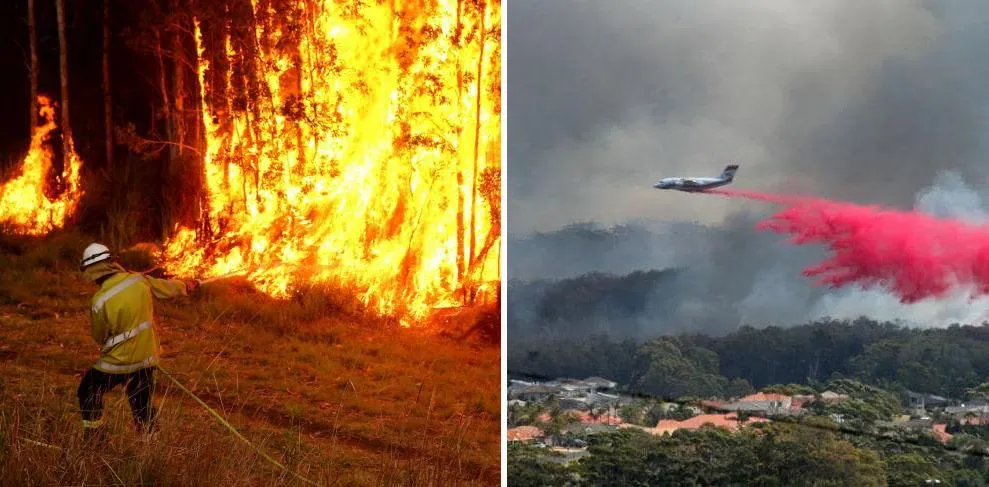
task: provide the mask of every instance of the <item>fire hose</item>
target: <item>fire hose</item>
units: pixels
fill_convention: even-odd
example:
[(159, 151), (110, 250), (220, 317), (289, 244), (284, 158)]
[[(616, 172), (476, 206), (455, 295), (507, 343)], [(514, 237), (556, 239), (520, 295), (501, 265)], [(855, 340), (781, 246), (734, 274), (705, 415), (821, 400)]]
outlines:
[(298, 479), (310, 485), (320, 485), (315, 482), (304, 477), (292, 470), (288, 468), (264, 452), (261, 448), (253, 443), (245, 437), (221, 415), (212, 408), (182, 384), (159, 365), (157, 368), (168, 378), (210, 413), (225, 427), (238, 438), (248, 445), (257, 453), (268, 461), (282, 470), (291, 474)]
[[(171, 375), (160, 364), (156, 367), (161, 372), (178, 387), (204, 408), (235, 436), (253, 449), (258, 454), (269, 462), (282, 470), (291, 474), (298, 479), (310, 485), (320, 485), (302, 476), (279, 462), (267, 454), (258, 446), (253, 443), (245, 437), (221, 415)], [(224, 274), (204, 279), (195, 279), (201, 285), (244, 274), (247, 269), (240, 269)]]
[[(225, 427), (239, 439), (245, 443), (266, 460), (280, 469), (291, 474), (298, 479), (310, 485), (320, 485), (315, 482), (302, 476), (293, 470), (287, 467), (270, 456), (266, 453), (258, 446), (245, 437), (219, 413), (212, 408), (176, 379), (162, 367), (159, 364), (156, 369), (162, 373), (184, 392), (192, 398), (212, 415)], [(61, 451), (64, 449), (58, 446), (46, 443), (25, 437), (20, 437), (22, 441), (39, 446)]]

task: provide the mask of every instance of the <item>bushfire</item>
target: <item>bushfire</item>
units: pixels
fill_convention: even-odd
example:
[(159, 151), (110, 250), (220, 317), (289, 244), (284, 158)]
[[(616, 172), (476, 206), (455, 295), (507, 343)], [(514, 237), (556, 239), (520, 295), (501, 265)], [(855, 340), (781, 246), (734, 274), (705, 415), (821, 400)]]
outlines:
[[(219, 3), (175, 4), (173, 15), (191, 16), (188, 30), (174, 17), (161, 25), (175, 29), (172, 57), (162, 54), (165, 40), (158, 44), (165, 141), (177, 155), (169, 156), (169, 177), (189, 184), (171, 202), (180, 210), (163, 248), (165, 267), (174, 275), (209, 277), (240, 271), (261, 290), (276, 296), (288, 296), (312, 283), (329, 283), (357, 293), (368, 307), (413, 325), (433, 310), (494, 301), (500, 280), (501, 14), (500, 3), (482, 0), (434, 0), (359, 2), (320, 0), (231, 0)], [(0, 185), (0, 222), (18, 233), (43, 234), (64, 225), (81, 199), (80, 160), (69, 142), (63, 172), (53, 179), (53, 143), (47, 140), (56, 128), (51, 102), (41, 99), (44, 124), (34, 128), (30, 150), (17, 173)], [(173, 59), (176, 66), (190, 66), (190, 76), (164, 66)], [(178, 36), (189, 31), (188, 60)]]
[(38, 106), (43, 124), (32, 128), (30, 148), (21, 164), (14, 169), (17, 175), (0, 185), (0, 223), (17, 233), (31, 235), (41, 235), (63, 226), (75, 210), (82, 195), (80, 184), (80, 159), (72, 147), (71, 138), (68, 145), (69, 151), (64, 155), (63, 171), (51, 181), (51, 173), (55, 156), (52, 148), (59, 143), (50, 139), (57, 127), (55, 121), (55, 107), (46, 96), (38, 96)]
[(354, 289), (371, 308), (411, 324), (436, 309), (492, 299), (498, 291), (500, 234), (500, 5), (479, 0), (360, 2), (257, 0), (231, 26), (220, 26), (198, 17), (195, 23), (205, 142), (204, 165), (205, 193), (197, 228), (176, 228), (164, 251), (168, 269), (177, 274), (211, 276), (242, 270), (260, 289), (284, 297), (303, 283), (332, 282)]

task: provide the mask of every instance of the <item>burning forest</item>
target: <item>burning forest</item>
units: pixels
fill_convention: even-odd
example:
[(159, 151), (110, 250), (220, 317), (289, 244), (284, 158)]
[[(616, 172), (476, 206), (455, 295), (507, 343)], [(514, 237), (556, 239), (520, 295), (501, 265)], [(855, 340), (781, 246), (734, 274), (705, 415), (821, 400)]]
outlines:
[[(497, 2), (458, 0), (366, 2), (355, 1), (265, 0), (104, 2), (102, 12), (73, 2), (54, 1), (54, 9), (25, 0), (31, 34), (30, 93), (39, 102), (31, 108), (31, 147), (11, 164), (0, 184), (0, 220), (7, 232), (38, 235), (72, 225), (97, 231), (116, 244), (129, 245), (145, 239), (162, 242), (159, 258), (169, 274), (204, 278), (240, 273), (266, 294), (288, 297), (300, 286), (326, 282), (354, 291), (369, 308), (413, 325), (438, 309), (496, 302), (500, 279), (501, 9)], [(74, 35), (104, 38), (98, 72), (77, 67), (93, 54), (73, 50), (65, 35), (67, 14), (70, 28), (84, 22), (103, 29)], [(38, 52), (36, 32), (54, 19), (60, 40), (58, 77)], [(69, 117), (68, 100), (89, 118)], [(63, 115), (57, 119), (51, 99), (56, 95)], [(73, 144), (85, 137), (86, 149), (77, 153)], [(87, 88), (98, 88), (102, 97), (84, 96)]]
[(486, 485), (497, 482), (500, 464), (501, 59), (502, 8), (496, 0), (19, 0), (1, 3), (0, 66), (8, 116), (0, 118), (0, 341), (0, 412), (0, 460), (0, 485), (64, 484), (279, 485)]

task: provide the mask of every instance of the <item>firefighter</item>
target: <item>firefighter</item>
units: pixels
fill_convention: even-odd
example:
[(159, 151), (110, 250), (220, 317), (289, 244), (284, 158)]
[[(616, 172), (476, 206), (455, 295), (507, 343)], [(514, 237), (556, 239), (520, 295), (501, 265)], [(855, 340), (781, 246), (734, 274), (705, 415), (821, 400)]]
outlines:
[(92, 300), (90, 312), (92, 337), (100, 347), (100, 358), (84, 375), (78, 389), (78, 394), (85, 436), (89, 438), (103, 438), (103, 394), (119, 385), (125, 385), (129, 403), (137, 430), (149, 434), (154, 430), (156, 411), (152, 404), (155, 371), (160, 358), (159, 344), (153, 325), (153, 298), (168, 299), (192, 294), (200, 286), (196, 280), (159, 279), (127, 271), (112, 259), (109, 247), (95, 242), (84, 250), (80, 268), (85, 276), (99, 287)]

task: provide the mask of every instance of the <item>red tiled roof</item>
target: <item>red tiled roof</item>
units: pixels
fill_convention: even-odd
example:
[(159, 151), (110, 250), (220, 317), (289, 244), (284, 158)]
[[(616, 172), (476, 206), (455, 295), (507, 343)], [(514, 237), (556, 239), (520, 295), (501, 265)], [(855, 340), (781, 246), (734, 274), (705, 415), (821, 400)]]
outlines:
[(953, 435), (946, 432), (946, 424), (933, 424), (932, 427), (932, 431), (934, 435), (941, 443), (946, 444), (950, 441)]
[(527, 425), (508, 429), (507, 434), (508, 441), (531, 441), (536, 438), (544, 436), (543, 432), (540, 428), (533, 426)]
[[(671, 433), (679, 429), (687, 429), (691, 430), (698, 429), (706, 425), (710, 425), (734, 431), (739, 430), (739, 422), (735, 413), (727, 414), (704, 414), (692, 417), (683, 421), (669, 420), (660, 420), (657, 425), (652, 431), (656, 434)], [(758, 422), (768, 422), (768, 419), (755, 417), (750, 417), (742, 424), (746, 425)]]
[(589, 412), (574, 410), (565, 410), (564, 413), (573, 417), (583, 424), (606, 424), (617, 425), (622, 423), (622, 419), (620, 417), (607, 414), (600, 415), (595, 419)]
[(977, 425), (989, 424), (989, 420), (986, 420), (980, 417), (964, 417), (959, 420), (960, 424)]
[(791, 397), (783, 394), (769, 393), (763, 393), (759, 392), (761, 393), (752, 394), (744, 397), (739, 400), (739, 402), (752, 401), (785, 401), (790, 399)]

